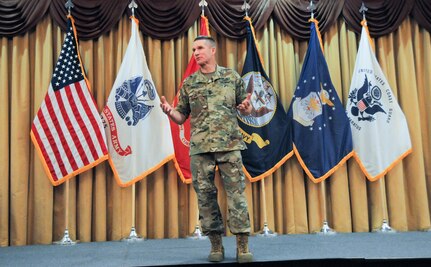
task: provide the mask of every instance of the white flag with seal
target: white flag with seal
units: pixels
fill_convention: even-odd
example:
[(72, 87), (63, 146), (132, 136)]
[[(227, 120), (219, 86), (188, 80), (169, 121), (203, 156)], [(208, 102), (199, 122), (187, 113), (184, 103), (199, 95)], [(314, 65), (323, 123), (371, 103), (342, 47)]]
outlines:
[(174, 152), (169, 120), (160, 107), (160, 100), (147, 65), (146, 59), (138, 29), (139, 22), (136, 18), (132, 18), (132, 34), (125, 55), (105, 107), (102, 113), (104, 121), (109, 153), (109, 161), (119, 186), (125, 187), (135, 183), (159, 168), (174, 157)]
[(346, 109), (347, 115), (351, 124), (353, 143), (353, 148), (356, 153), (355, 157), (365, 175), (369, 180), (374, 181), (380, 178), (384, 175), (395, 165), (412, 151), (412, 147), (407, 123), (405, 117), (375, 56), (371, 46), (367, 25), (363, 20), (361, 37), (351, 84)]

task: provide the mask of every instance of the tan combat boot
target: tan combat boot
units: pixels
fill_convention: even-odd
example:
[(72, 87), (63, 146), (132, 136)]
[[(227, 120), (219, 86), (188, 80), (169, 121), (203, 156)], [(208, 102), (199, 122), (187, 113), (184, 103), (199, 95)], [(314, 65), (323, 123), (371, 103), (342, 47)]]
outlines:
[(211, 262), (219, 262), (224, 260), (224, 248), (222, 244), (222, 238), (221, 234), (211, 233), (209, 234), (209, 238), (211, 242), (211, 249), (208, 259)]
[(237, 249), (237, 261), (240, 263), (252, 262), (253, 260), (253, 254), (249, 251), (248, 244), (248, 235), (246, 234), (238, 234), (236, 235)]

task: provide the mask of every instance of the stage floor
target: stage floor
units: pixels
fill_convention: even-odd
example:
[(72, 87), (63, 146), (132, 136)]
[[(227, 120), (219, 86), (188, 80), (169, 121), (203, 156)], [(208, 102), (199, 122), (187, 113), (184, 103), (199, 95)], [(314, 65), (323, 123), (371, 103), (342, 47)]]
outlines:
[[(274, 237), (250, 237), (250, 248), (254, 255), (254, 266), (344, 266), (349, 265), (349, 267), (369, 265), (378, 266), (399, 266), (399, 264), (411, 266), (431, 266), (431, 232), (403, 232), (401, 233), (338, 233), (334, 235), (301, 234), (293, 235), (281, 235)], [(144, 266), (212, 265), (206, 261), (210, 246), (209, 240), (173, 239), (164, 239), (162, 240), (146, 240), (142, 242), (129, 243), (125, 242), (101, 242), (81, 243), (71, 246), (49, 245), (37, 245), (14, 247), (0, 247), (0, 266)], [(236, 247), (234, 237), (224, 237), (225, 259), (222, 265), (227, 266), (236, 265)]]

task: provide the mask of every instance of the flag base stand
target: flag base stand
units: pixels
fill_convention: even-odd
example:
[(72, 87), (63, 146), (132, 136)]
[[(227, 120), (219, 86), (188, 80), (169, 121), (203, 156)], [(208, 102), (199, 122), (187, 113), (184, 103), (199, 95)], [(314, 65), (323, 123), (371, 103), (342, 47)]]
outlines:
[(377, 229), (372, 232), (381, 233), (396, 233), (396, 230), (392, 229), (389, 225), (386, 219), (383, 219), (382, 226), (378, 229)]
[(197, 240), (204, 240), (208, 239), (208, 237), (202, 234), (202, 230), (201, 232), (200, 227), (201, 226), (197, 225), (196, 224), (194, 232), (190, 235), (192, 236), (187, 237), (188, 239)]
[(318, 232), (316, 232), (316, 234), (321, 235), (335, 235), (336, 233), (336, 231), (330, 228), (327, 221), (325, 221), (324, 220), (323, 225), (320, 231)]
[(77, 241), (74, 241), (70, 239), (68, 229), (66, 228), (64, 232), (63, 238), (59, 241), (56, 241), (52, 243), (55, 245), (62, 245), (66, 246), (73, 245), (77, 244)]
[(264, 226), (261, 232), (255, 235), (258, 237), (276, 237), (278, 234), (274, 232), (268, 228), (268, 225), (265, 221)]
[(121, 241), (124, 242), (140, 242), (144, 241), (144, 238), (138, 236), (136, 232), (135, 227), (132, 227), (130, 233), (128, 237), (122, 239)]

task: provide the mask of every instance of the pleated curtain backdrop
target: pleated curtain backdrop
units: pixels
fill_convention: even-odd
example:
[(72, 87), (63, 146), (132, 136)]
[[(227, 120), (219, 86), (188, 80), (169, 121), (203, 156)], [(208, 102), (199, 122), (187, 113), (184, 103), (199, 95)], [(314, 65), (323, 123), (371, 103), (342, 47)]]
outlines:
[[(326, 181), (327, 217), (331, 227), (340, 232), (367, 232), (380, 227), (383, 219), (383, 207), (387, 205), (388, 218), (392, 227), (400, 231), (430, 230), (431, 176), (431, 89), (431, 34), (423, 23), (419, 24), (415, 17), (406, 16), (393, 31), (373, 39), (378, 60), (406, 116), (414, 151), (378, 182), (368, 182), (353, 158)], [(32, 29), (8, 36), (3, 31), (0, 40), (0, 187), (0, 246), (12, 246), (32, 244), (48, 244), (61, 238), (65, 229), (65, 184), (53, 188), (47, 177), (29, 136), (31, 123), (46, 93), (63, 39), (63, 32), (52, 15), (45, 14)], [(69, 229), (71, 238), (82, 242), (116, 240), (128, 236), (132, 223), (132, 187), (122, 188), (116, 184), (109, 163), (105, 162), (69, 181)], [(197, 200), (192, 187), (181, 182), (171, 161), (163, 167), (136, 184), (136, 227), (139, 234), (151, 239), (187, 237), (193, 231), (197, 221)], [(267, 219), (270, 229), (282, 234), (312, 233), (321, 229), (323, 216), (320, 184), (314, 184), (303, 172), (296, 158), (292, 157), (274, 174), (264, 179)], [(307, 40), (295, 37), (282, 26), (279, 18), (273, 13), (257, 28), (257, 38), (265, 69), (285, 108), (289, 107), (308, 45)], [(122, 60), (130, 35), (130, 21), (125, 13), (108, 28), (101, 30), (100, 36), (80, 40), (80, 53), (99, 111), (104, 107)], [(141, 34), (149, 67), (159, 95), (164, 95), (172, 101), (191, 55), (192, 41), (199, 31), (196, 17), (184, 31), (180, 30), (175, 38), (156, 38)], [(342, 102), (346, 104), (360, 36), (347, 22), (344, 13), (325, 26), (323, 35), (324, 51), (333, 83)], [(246, 52), (245, 39), (220, 33), (210, 20), (210, 33), (217, 41), (218, 63), (241, 72)], [(248, 183), (246, 189), (252, 220), (252, 232), (260, 231), (264, 221), (262, 182)], [(217, 177), (222, 211), (226, 215), (227, 204), (221, 182)], [(281, 1), (261, 1), (267, 5), (253, 12), (270, 8), (275, 12)], [(55, 2), (64, 5), (63, 1), (49, 1), (51, 13)], [(217, 1), (207, 1), (215, 8)], [(301, 27), (308, 30), (309, 22)], [(370, 22), (369, 27), (371, 31), (374, 25)]]

